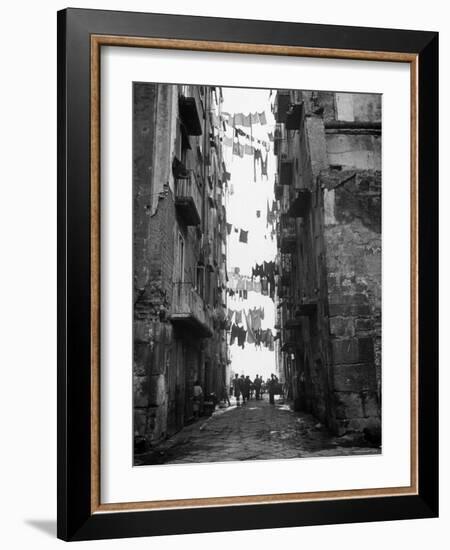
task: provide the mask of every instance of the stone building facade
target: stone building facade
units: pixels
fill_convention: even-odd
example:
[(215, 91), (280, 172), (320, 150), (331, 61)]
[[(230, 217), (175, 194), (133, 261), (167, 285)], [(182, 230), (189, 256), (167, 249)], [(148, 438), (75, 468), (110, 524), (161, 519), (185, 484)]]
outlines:
[(224, 185), (227, 175), (222, 157), (221, 130), (218, 124), (222, 98), (221, 88), (143, 83), (133, 83), (133, 224), (134, 364), (133, 368), (135, 449), (142, 450), (179, 430), (192, 419), (192, 387), (197, 379), (206, 394), (221, 391), (228, 359), (225, 326), (226, 294), (226, 216), (224, 196)]
[(301, 91), (278, 91), (275, 98), (274, 111), (277, 124), (274, 135), (274, 149), (277, 156), (277, 172), (274, 191), (281, 210), (277, 228), (279, 273), (277, 303), (278, 363), (283, 372), (289, 394), (298, 409), (312, 413), (338, 435), (351, 434), (357, 437), (363, 434), (375, 441), (380, 437), (381, 383), (381, 99), (380, 95)]

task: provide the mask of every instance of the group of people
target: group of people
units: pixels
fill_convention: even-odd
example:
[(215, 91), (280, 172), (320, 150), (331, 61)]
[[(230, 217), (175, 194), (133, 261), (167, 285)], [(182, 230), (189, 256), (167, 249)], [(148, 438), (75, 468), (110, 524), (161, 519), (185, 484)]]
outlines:
[(274, 395), (281, 392), (279, 389), (280, 384), (277, 376), (271, 373), (271, 377), (264, 381), (262, 377), (257, 374), (255, 379), (252, 381), (249, 376), (236, 374), (232, 382), (232, 390), (238, 405), (240, 404), (241, 396), (243, 405), (254, 396), (256, 400), (262, 399), (265, 391), (268, 391), (269, 395), (269, 400), (271, 404), (274, 404)]

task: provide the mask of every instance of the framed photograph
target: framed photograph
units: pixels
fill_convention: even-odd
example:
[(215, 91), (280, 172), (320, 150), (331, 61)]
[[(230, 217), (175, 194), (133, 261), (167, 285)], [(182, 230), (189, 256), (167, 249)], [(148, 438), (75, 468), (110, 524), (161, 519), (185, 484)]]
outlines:
[(58, 317), (58, 537), (77, 540), (433, 517), (438, 515), (437, 269), (438, 35), (430, 32), (75, 9), (58, 12)]

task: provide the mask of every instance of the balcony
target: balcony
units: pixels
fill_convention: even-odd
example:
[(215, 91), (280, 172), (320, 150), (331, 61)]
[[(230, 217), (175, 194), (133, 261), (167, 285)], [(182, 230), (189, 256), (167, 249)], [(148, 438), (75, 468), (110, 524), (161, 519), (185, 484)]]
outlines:
[(281, 253), (291, 253), (295, 252), (297, 240), (295, 220), (290, 218), (285, 214), (280, 215), (279, 234), (279, 246)]
[(317, 313), (317, 300), (313, 300), (305, 299), (301, 303), (296, 305), (294, 314), (296, 319), (303, 317), (311, 317)]
[(310, 208), (311, 200), (311, 192), (306, 189), (301, 189), (296, 191), (297, 195), (295, 199), (292, 201), (288, 211), (288, 216), (295, 218), (305, 218)]
[(279, 171), (279, 185), (291, 185), (293, 177), (293, 163), (290, 159), (290, 161), (281, 161)]
[(275, 103), (275, 116), (276, 122), (280, 123), (284, 123), (286, 121), (286, 117), (290, 106), (290, 95), (289, 91), (278, 91), (276, 96)]
[(301, 319), (294, 316), (289, 316), (291, 317), (287, 318), (284, 324), (284, 328), (287, 329), (293, 329), (301, 326)]
[(171, 323), (176, 326), (189, 328), (201, 337), (211, 337), (213, 333), (212, 319), (210, 313), (206, 310), (203, 299), (196, 291), (192, 283), (188, 282), (173, 283), (173, 289), (172, 304), (170, 316)]
[(275, 199), (280, 201), (283, 197), (284, 193), (284, 187), (279, 183), (279, 179), (278, 174), (275, 174), (274, 187), (274, 191)]
[(202, 203), (202, 197), (200, 189), (192, 172), (190, 172), (188, 178), (178, 179), (175, 182), (175, 204), (177, 212), (184, 221), (187, 226), (195, 226), (199, 225), (201, 221)]
[(302, 120), (303, 108), (303, 104), (299, 103), (291, 106), (290, 110), (286, 113), (286, 121), (285, 125), (287, 130), (299, 130), (301, 125)]
[(202, 134), (202, 130), (197, 104), (195, 97), (189, 97), (182, 95), (179, 99), (179, 109), (180, 117), (183, 123), (185, 128), (188, 135), (198, 136)]
[(274, 133), (274, 155), (279, 155), (282, 141), (282, 128), (281, 124), (276, 124), (276, 125)]

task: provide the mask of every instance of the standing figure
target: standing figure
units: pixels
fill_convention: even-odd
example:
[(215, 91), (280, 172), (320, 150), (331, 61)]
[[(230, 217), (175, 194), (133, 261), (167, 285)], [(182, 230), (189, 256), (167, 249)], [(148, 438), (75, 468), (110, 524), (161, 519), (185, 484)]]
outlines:
[(235, 377), (232, 382), (233, 386), (233, 390), (237, 405), (241, 404), (240, 403), (240, 398), (241, 392), (240, 387), (241, 389), (241, 383), (238, 374), (235, 374)]
[(256, 400), (262, 399), (260, 395), (261, 393), (262, 377), (261, 379), (258, 374), (257, 374), (255, 379), (253, 383), (255, 390), (255, 396)]
[(245, 375), (244, 377), (243, 373), (239, 379), (239, 388), (240, 392), (242, 395), (243, 404), (247, 403), (246, 402), (246, 390)]
[(274, 404), (275, 403), (274, 398), (275, 393), (277, 384), (278, 382), (278, 378), (273, 374), (271, 374), (271, 377), (269, 381), (269, 400), (270, 404)]
[(194, 417), (197, 418), (201, 415), (203, 406), (203, 391), (201, 386), (198, 380), (196, 380), (193, 387), (193, 409)]
[(222, 389), (221, 401), (227, 402), (229, 407), (231, 405), (228, 393), (228, 390), (226, 382), (224, 381)]
[(249, 376), (247, 375), (245, 378), (245, 383), (244, 381), (245, 387), (245, 395), (247, 402), (250, 398), (251, 386), (251, 380)]

